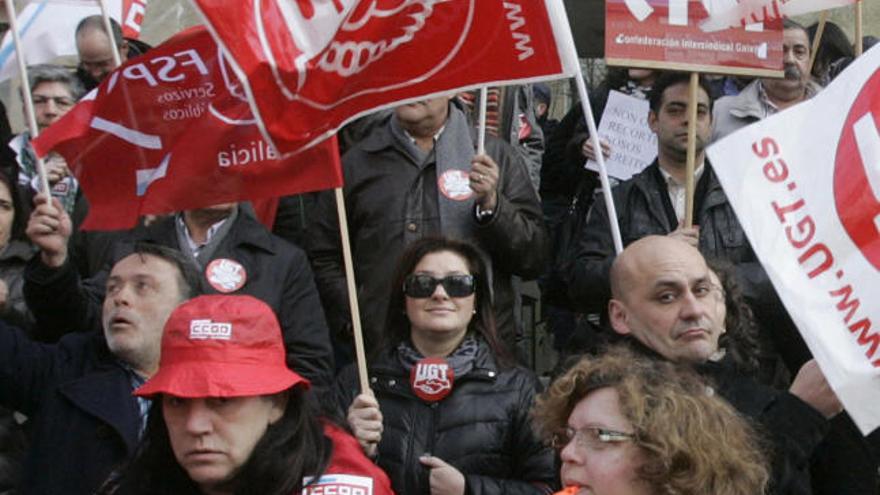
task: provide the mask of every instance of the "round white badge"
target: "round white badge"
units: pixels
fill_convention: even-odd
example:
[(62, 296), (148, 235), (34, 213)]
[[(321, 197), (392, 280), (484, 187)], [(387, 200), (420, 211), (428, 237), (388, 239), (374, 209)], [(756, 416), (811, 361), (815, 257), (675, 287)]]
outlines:
[(470, 199), (473, 195), (473, 191), (470, 187), (470, 181), (468, 173), (462, 170), (453, 169), (445, 172), (438, 178), (438, 187), (441, 193), (446, 197), (452, 200), (459, 201), (464, 201)]
[(245, 269), (241, 264), (234, 260), (225, 258), (220, 258), (214, 260), (209, 263), (206, 269), (205, 274), (208, 281), (215, 290), (222, 293), (230, 293), (238, 290), (247, 282), (247, 274)]

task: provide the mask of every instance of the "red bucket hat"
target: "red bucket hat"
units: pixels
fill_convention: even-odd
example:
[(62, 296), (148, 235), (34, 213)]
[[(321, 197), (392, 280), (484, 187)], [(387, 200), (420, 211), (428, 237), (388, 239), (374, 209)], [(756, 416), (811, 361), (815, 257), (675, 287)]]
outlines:
[(235, 397), (273, 394), (298, 385), (309, 386), (308, 380), (287, 368), (280, 326), (272, 309), (265, 303), (251, 296), (239, 295), (208, 295), (195, 298), (180, 305), (171, 314), (164, 328), (158, 373), (133, 392), (139, 397), (165, 393), (184, 398)]

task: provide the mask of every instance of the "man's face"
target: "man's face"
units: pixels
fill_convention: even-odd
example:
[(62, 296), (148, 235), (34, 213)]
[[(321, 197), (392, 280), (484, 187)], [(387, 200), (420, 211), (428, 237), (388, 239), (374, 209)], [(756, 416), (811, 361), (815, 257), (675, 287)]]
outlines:
[(632, 263), (627, 265), (625, 288), (609, 304), (609, 314), (613, 328), (620, 334), (631, 335), (648, 347), (673, 362), (703, 363), (718, 350), (718, 340), (722, 332), (723, 318), (719, 314), (719, 303), (723, 303), (723, 295), (719, 287), (713, 283), (713, 276), (699, 252), (681, 241), (670, 240), (652, 248), (639, 250), (631, 259)]
[(786, 29), (783, 34), (783, 56), (785, 76), (784, 80), (787, 84), (801, 87), (805, 86), (809, 78), (810, 43), (807, 35), (802, 29)]
[[(80, 33), (76, 38), (77, 51), (79, 55), (80, 65), (88, 74), (98, 82), (102, 81), (106, 76), (116, 68), (113, 58), (113, 46), (109, 37), (102, 31), (95, 29), (89, 29)], [(127, 49), (125, 45), (120, 50), (120, 57), (122, 62), (126, 61)]]
[(35, 117), (38, 128), (42, 130), (59, 120), (65, 114), (74, 106), (76, 102), (68, 86), (61, 82), (45, 82), (37, 85), (32, 92), (32, 99), (34, 106)]
[(429, 131), (434, 130), (438, 130), (445, 124), (448, 114), (449, 95), (440, 97), (419, 101), (399, 106), (395, 110), (398, 119), (403, 127), (412, 133), (420, 133), (420, 130), (425, 129)]
[(179, 282), (180, 271), (172, 263), (153, 255), (135, 253), (124, 258), (115, 264), (108, 279), (102, 317), (104, 333), (108, 346), (112, 353), (143, 374), (151, 374), (158, 363), (163, 328), (171, 312), (183, 299)]
[[(648, 120), (650, 128), (657, 135), (659, 151), (683, 163), (687, 156), (688, 128), (688, 83), (684, 82), (667, 87), (664, 92), (658, 112), (650, 111)], [(697, 102), (696, 151), (698, 155), (705, 147), (711, 132), (711, 116), (709, 95), (699, 87)]]

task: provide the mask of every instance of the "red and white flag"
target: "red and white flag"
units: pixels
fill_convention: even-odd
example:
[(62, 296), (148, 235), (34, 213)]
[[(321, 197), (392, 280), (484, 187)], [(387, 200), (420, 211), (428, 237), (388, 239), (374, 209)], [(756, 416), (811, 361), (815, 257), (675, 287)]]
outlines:
[(785, 17), (790, 17), (855, 4), (857, 0), (722, 0), (730, 4), (720, 8), (716, 7), (709, 17), (700, 25), (705, 32), (712, 32), (730, 28), (739, 28), (750, 24), (764, 22)]
[(90, 204), (90, 211), (83, 228), (114, 229), (132, 227), (140, 215), (171, 212), (239, 200), (276, 197), (289, 194), (338, 187), (343, 184), (336, 140), (330, 139), (295, 157), (283, 160), (262, 137), (239, 84), (210, 34), (201, 26), (183, 32), (138, 58), (128, 62), (114, 72), (65, 116), (32, 141), (35, 150), (42, 157), (52, 149), (62, 154), (80, 182)]
[(858, 58), (816, 97), (738, 131), (708, 148), (708, 155), (737, 216), (778, 293), (835, 392), (863, 433), (868, 433), (880, 426), (880, 245), (880, 48), (875, 48)]
[(575, 73), (576, 63), (562, 61), (559, 38), (570, 35), (561, 0), (264, 0), (260, 1), (194, 0), (216, 38), (233, 58), (246, 93), (265, 131), (282, 153), (294, 152), (330, 136), (347, 121), (377, 109), (446, 92), (485, 85), (544, 79)]

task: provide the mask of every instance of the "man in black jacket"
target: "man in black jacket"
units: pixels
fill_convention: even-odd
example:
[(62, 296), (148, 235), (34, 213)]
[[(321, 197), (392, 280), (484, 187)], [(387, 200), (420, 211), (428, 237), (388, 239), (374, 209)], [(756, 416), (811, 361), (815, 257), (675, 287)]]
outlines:
[[(369, 349), (380, 347), (393, 270), (401, 253), (410, 242), (427, 236), (442, 235), (470, 240), (479, 246), (491, 261), (491, 280), (499, 330), (504, 343), (513, 351), (517, 332), (513, 308), (516, 295), (511, 282), (512, 274), (527, 280), (536, 278), (543, 268), (546, 236), (538, 199), (524, 164), (516, 152), (505, 142), (487, 137), (485, 155), (476, 155), (472, 129), (461, 110), (446, 95), (397, 107), (393, 116), (348, 150), (343, 158), (344, 192), (355, 272), (365, 337)], [(309, 249), (323, 303), (332, 326), (344, 347), (346, 335), (340, 332), (351, 328), (335, 200), (331, 191), (319, 194)]]
[[(157, 371), (163, 327), (172, 310), (181, 302), (195, 295), (199, 274), (187, 260), (175, 251), (157, 245), (137, 244), (132, 253), (115, 264), (108, 277), (101, 315), (103, 331), (73, 332), (51, 345), (35, 343), (20, 330), (0, 322), (0, 404), (22, 412), (31, 419), (31, 444), (25, 463), (20, 490), (21, 494), (93, 494), (111, 472), (134, 453), (148, 413), (149, 401), (134, 398), (131, 392)], [(43, 216), (28, 226), (30, 236), (52, 242), (59, 240), (55, 233), (63, 224)]]
[(867, 445), (854, 429), (848, 417), (839, 415), (843, 408), (814, 360), (809, 361), (799, 370), (788, 391), (777, 391), (761, 385), (732, 366), (719, 345), (719, 337), (725, 332), (726, 308), (723, 290), (714, 278), (700, 253), (686, 242), (666, 236), (649, 236), (631, 244), (617, 257), (611, 270), (612, 297), (608, 310), (610, 323), (616, 333), (629, 337), (648, 353), (670, 361), (693, 365), (730, 404), (741, 413), (757, 421), (772, 442), (773, 462), (773, 493), (810, 494), (817, 486), (816, 493), (868, 493), (877, 487), (875, 460), (872, 466)]
[[(279, 318), (287, 351), (288, 366), (309, 379), (319, 392), (329, 390), (333, 375), (333, 361), (328, 332), (307, 258), (302, 250), (273, 235), (257, 221), (248, 209), (235, 203), (229, 203), (188, 211), (161, 219), (148, 227), (136, 230), (128, 236), (131, 242), (148, 241), (178, 250), (203, 272), (202, 287), (206, 293), (235, 293), (252, 295), (269, 304)], [(28, 305), (35, 314), (43, 339), (54, 340), (60, 336), (50, 334), (75, 322), (75, 328), (89, 329), (100, 328), (99, 306), (104, 294), (106, 270), (81, 283), (69, 259), (66, 240), (70, 233), (67, 228), (52, 234), (65, 238), (48, 244), (45, 240), (31, 239), (44, 252), (26, 267), (24, 292)], [(59, 219), (60, 213), (38, 208), (33, 216)], [(124, 242), (117, 246), (114, 260), (124, 255), (130, 247), (130, 242)]]

